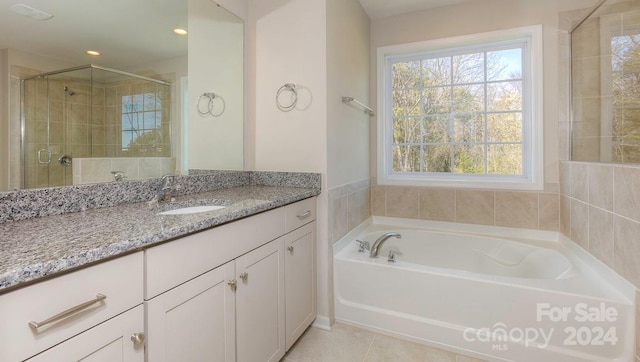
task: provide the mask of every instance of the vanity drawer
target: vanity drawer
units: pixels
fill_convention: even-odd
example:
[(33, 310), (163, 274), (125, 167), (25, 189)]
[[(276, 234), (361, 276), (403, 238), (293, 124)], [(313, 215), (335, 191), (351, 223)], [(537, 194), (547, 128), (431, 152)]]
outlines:
[(313, 197), (285, 206), (285, 227), (287, 233), (304, 225), (316, 219), (316, 197)]
[(213, 269), (241, 255), (284, 235), (284, 208), (281, 207), (236, 221), (206, 230), (157, 246), (151, 247), (145, 251), (145, 301), (152, 298)]
[[(134, 254), (122, 257), (16, 290), (0, 296), (0, 361), (16, 361), (25, 359), (36, 354), (142, 303), (143, 299), (143, 253), (139, 252)], [(79, 307), (75, 311), (66, 315), (60, 315), (75, 308)], [(41, 325), (36, 327), (32, 322)]]

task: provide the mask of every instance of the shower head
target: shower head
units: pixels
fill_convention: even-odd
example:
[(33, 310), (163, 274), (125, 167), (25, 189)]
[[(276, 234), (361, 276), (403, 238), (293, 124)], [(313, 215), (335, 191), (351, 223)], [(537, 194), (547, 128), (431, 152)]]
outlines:
[(73, 96), (75, 93), (75, 92), (66, 86), (64, 86), (64, 90), (69, 96)]

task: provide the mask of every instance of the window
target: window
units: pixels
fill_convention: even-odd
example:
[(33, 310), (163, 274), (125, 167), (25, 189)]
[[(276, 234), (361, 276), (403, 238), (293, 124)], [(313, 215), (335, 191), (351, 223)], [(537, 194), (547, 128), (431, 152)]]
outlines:
[(157, 152), (161, 152), (163, 147), (162, 136), (162, 102), (158, 93), (149, 92), (136, 94), (126, 95), (121, 97), (122, 105), (121, 113), (122, 127), (122, 152), (140, 156), (147, 155), (151, 155), (155, 156)]
[(542, 105), (538, 92), (541, 88), (541, 52), (540, 47), (541, 27), (537, 26), (449, 39), (380, 48), (378, 52), (379, 76), (379, 103), (383, 109), (379, 114), (378, 169), (378, 181), (382, 184), (400, 184), (491, 188), (542, 189), (541, 112), (534, 107)]

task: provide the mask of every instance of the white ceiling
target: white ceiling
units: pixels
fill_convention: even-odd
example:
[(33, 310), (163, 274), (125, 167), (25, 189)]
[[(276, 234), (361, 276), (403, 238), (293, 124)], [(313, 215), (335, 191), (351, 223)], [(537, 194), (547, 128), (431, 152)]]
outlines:
[(360, 2), (371, 19), (375, 19), (417, 11), (421, 11), (438, 7), (449, 6), (473, 1), (471, 0), (360, 0)]
[[(74, 65), (79, 65), (91, 63), (118, 69), (126, 69), (154, 61), (185, 55), (187, 51), (187, 39), (173, 34), (171, 30), (175, 27), (187, 27), (187, 1), (179, 0), (0, 0), (0, 49), (10, 48), (63, 60)], [(473, 0), (359, 0), (368, 14), (373, 19), (405, 13), (468, 2)], [(17, 14), (10, 10), (10, 5), (21, 3), (54, 15), (51, 20), (39, 21)], [(84, 52), (89, 49), (101, 51), (103, 55), (99, 57), (88, 56)]]
[[(185, 55), (187, 51), (187, 38), (178, 36), (172, 33), (174, 27), (187, 27), (187, 1), (167, 0), (0, 0), (0, 49), (10, 48), (63, 60), (79, 65), (91, 63), (118, 69), (125, 69), (149, 62)], [(50, 20), (39, 21), (11, 12), (10, 5), (21, 3), (54, 15)], [(99, 50), (103, 55), (99, 57), (88, 56), (83, 52), (89, 49)]]

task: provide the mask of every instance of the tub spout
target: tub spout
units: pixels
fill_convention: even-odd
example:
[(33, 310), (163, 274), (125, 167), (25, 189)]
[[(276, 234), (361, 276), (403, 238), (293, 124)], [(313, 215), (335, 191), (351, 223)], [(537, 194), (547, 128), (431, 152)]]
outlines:
[(378, 257), (379, 249), (386, 240), (391, 237), (402, 238), (401, 234), (400, 234), (396, 232), (389, 232), (382, 235), (376, 240), (371, 248), (370, 255), (371, 258), (376, 258)]

